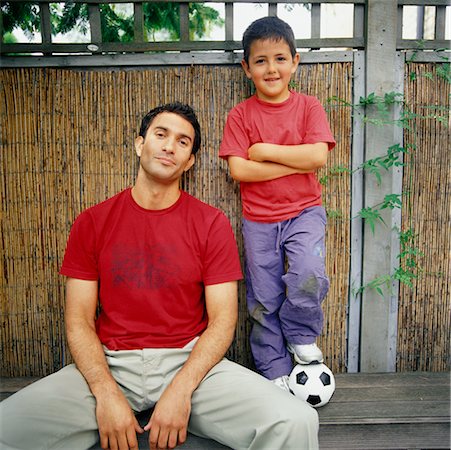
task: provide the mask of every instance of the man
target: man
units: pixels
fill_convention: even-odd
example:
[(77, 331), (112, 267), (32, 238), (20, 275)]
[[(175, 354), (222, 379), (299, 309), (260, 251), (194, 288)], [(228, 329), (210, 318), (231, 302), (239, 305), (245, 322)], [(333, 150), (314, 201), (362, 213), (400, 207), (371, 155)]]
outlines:
[[(0, 415), (2, 426), (0, 449), (65, 448), (72, 449), (90, 448), (100, 437), (100, 447), (114, 449), (137, 449), (137, 434), (148, 430), (150, 448), (173, 448), (186, 440), (187, 430), (200, 436), (214, 439), (233, 448), (283, 449), (317, 448), (318, 414), (308, 405), (276, 387), (262, 377), (224, 358), (233, 338), (237, 315), (237, 281), (242, 277), (236, 245), (229, 222), (223, 213), (180, 190), (180, 176), (192, 167), (201, 141), (199, 123), (190, 106), (175, 103), (154, 108), (144, 117), (135, 146), (141, 164), (134, 186), (83, 212), (76, 220), (71, 230), (61, 271), (67, 277), (66, 300), (66, 327), (68, 343), (75, 363), (17, 393), (0, 404)], [(138, 423), (134, 414), (153, 407), (153, 412), (143, 429)], [(96, 320), (97, 304), (102, 305)]]

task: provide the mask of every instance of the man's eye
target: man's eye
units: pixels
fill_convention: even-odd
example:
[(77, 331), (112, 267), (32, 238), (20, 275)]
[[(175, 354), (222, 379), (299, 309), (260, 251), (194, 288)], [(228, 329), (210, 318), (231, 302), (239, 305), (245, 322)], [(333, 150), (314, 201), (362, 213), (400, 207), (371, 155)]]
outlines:
[(186, 146), (188, 145), (188, 141), (182, 140), (179, 141), (182, 146)]

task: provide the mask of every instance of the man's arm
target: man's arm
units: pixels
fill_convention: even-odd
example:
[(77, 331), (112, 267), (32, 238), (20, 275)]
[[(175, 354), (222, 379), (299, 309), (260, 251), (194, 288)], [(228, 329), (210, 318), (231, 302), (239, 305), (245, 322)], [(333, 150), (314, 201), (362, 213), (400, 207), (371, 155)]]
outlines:
[(312, 172), (312, 170), (300, 170), (277, 163), (272, 162), (247, 160), (241, 157), (235, 156), (228, 156), (228, 162), (232, 178), (237, 181), (248, 182), (256, 182), (267, 181), (298, 173), (305, 173)]
[(143, 429), (150, 430), (149, 441), (151, 449), (162, 448), (173, 448), (186, 440), (188, 423), (191, 410), (191, 396), (209, 370), (222, 359), (233, 340), (237, 319), (237, 281), (205, 286), (206, 307), (208, 316), (208, 326), (196, 343), (189, 357), (181, 369), (173, 379), (161, 396), (148, 423)]
[(102, 346), (95, 329), (95, 317), (98, 298), (98, 282), (68, 278), (66, 285), (66, 303), (65, 318), (68, 343), (74, 360), (78, 368), (86, 380), (92, 393), (96, 399), (96, 415), (99, 428), (100, 442), (102, 449), (139, 449), (135, 432), (143, 432), (136, 419), (125, 397), (112, 376), (106, 361)]

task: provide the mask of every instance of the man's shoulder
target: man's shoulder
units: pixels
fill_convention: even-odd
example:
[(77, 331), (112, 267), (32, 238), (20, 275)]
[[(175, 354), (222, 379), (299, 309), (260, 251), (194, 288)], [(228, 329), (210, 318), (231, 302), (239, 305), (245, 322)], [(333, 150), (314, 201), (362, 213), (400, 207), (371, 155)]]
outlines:
[(189, 202), (189, 207), (191, 208), (195, 208), (199, 210), (204, 211), (205, 213), (214, 215), (222, 212), (220, 209), (190, 194), (185, 191), (182, 191), (186, 202)]
[(217, 219), (223, 219), (228, 220), (223, 211), (217, 207), (207, 203), (192, 195), (184, 191), (183, 192), (184, 197), (185, 195), (185, 200), (191, 213), (193, 217), (199, 218), (203, 220), (213, 221)]
[(104, 200), (87, 208), (81, 212), (80, 216), (91, 216), (95, 217), (107, 214), (114, 209), (116, 205), (123, 202), (126, 199), (129, 192), (130, 188), (128, 188)]

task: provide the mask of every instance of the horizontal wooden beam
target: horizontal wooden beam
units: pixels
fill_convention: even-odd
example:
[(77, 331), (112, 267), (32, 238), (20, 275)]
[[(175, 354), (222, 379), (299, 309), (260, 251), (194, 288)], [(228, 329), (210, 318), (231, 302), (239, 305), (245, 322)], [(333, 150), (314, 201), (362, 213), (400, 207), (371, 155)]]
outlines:
[[(146, 54), (91, 55), (65, 56), (37, 56), (32, 58), (24, 56), (11, 56), (3, 57), (1, 64), (3, 68), (25, 67), (62, 67), (69, 68), (82, 67), (87, 68), (104, 67), (146, 67), (150, 66), (155, 67), (173, 65), (179, 66), (186, 65), (239, 65), (242, 58), (242, 52), (238, 53), (233, 52), (223, 53), (199, 53), (186, 53), (168, 54), (164, 53)], [(331, 63), (338, 62), (351, 62), (353, 59), (353, 51), (324, 51), (322, 52), (301, 52), (301, 64)]]
[(428, 50), (446, 50), (450, 49), (450, 42), (444, 39), (434, 40), (423, 40), (420, 42), (416, 40), (399, 39), (397, 42), (397, 50), (411, 50), (415, 49)]
[[(94, 43), (80, 43), (76, 44), (64, 43), (17, 43), (9, 44), (3, 43), (1, 49), (1, 54), (24, 53), (36, 53), (40, 52), (49, 53), (94, 53), (96, 54), (104, 52), (157, 52), (180, 51), (225, 51), (242, 50), (242, 43), (238, 41), (178, 41), (176, 42), (146, 42), (124, 43)], [(362, 38), (330, 38), (304, 39), (296, 40), (297, 48), (363, 48), (364, 42), (363, 36)]]
[[(366, 0), (269, 0), (265, 1), (257, 0), (233, 0), (234, 3), (279, 4), (333, 4), (359, 4), (364, 5)], [(72, 2), (77, 3), (103, 4), (107, 3), (124, 3), (123, 0), (107, 0), (109, 1), (101, 0), (72, 0)], [(194, 0), (189, 3), (224, 3), (224, 0)], [(36, 0), (27, 3), (54, 3), (54, 0)], [(146, 0), (146, 3), (161, 3), (161, 0)], [(143, 0), (131, 0), (125, 2), (126, 3), (139, 3)], [(17, 3), (22, 2), (25, 0), (8, 0), (8, 2)], [(165, 2), (178, 3), (181, 1), (179, 0), (165, 0)], [(434, 0), (437, 1), (441, 0)]]
[(398, 0), (398, 5), (403, 6), (449, 6), (449, 0)]

